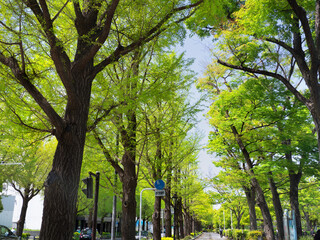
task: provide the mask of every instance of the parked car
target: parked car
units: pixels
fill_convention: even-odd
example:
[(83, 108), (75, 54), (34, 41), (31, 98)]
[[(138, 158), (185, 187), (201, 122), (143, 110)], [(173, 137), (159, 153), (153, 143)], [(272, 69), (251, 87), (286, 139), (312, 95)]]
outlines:
[(11, 240), (18, 239), (18, 237), (8, 228), (6, 226), (0, 225), (0, 240)]
[[(88, 228), (84, 228), (86, 229), (81, 230), (80, 235), (80, 240), (92, 240), (92, 229)], [(98, 231), (96, 229), (96, 240), (99, 240), (101, 237)]]

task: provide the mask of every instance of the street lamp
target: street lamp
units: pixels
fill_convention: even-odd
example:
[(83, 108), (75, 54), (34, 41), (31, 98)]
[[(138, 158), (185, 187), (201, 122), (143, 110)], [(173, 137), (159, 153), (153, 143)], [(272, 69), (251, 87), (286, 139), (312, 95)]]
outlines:
[(175, 193), (172, 198), (173, 199), (174, 211), (174, 215), (173, 220), (174, 218), (173, 223), (174, 231), (173, 240), (176, 240), (176, 210), (177, 198), (178, 198), (176, 193)]

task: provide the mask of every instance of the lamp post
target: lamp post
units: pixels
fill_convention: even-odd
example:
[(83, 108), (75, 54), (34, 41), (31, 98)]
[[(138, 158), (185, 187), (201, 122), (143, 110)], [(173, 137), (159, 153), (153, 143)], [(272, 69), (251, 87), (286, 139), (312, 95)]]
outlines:
[(155, 191), (157, 189), (155, 188), (144, 188), (146, 189), (142, 189), (140, 193), (140, 207), (139, 211), (140, 209), (139, 218), (139, 240), (141, 239), (141, 231), (142, 229), (141, 230), (142, 225), (141, 227), (142, 215), (142, 193), (146, 190), (151, 190)]
[(174, 209), (173, 224), (174, 231), (173, 240), (176, 240), (176, 208), (177, 198), (178, 198), (176, 193), (175, 193), (172, 198), (173, 200)]

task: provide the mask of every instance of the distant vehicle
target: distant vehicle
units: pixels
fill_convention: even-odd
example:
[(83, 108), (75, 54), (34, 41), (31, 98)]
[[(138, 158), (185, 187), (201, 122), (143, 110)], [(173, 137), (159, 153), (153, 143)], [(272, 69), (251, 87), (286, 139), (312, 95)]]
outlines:
[[(80, 240), (92, 240), (92, 229), (86, 228), (82, 230), (81, 229), (80, 236)], [(101, 237), (98, 231), (96, 229), (96, 239), (99, 240)]]
[(8, 228), (6, 226), (0, 225), (0, 240), (11, 240), (18, 239), (18, 237)]

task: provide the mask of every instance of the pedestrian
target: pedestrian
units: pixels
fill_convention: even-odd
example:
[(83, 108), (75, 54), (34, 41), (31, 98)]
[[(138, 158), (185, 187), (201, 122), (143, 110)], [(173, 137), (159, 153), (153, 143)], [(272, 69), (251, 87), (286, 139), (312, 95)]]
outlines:
[(314, 238), (314, 240), (320, 240), (320, 230), (318, 230), (315, 235)]
[[(223, 236), (223, 231), (221, 228), (219, 230), (220, 234), (221, 239)], [(319, 240), (320, 240), (320, 239), (319, 238)]]

